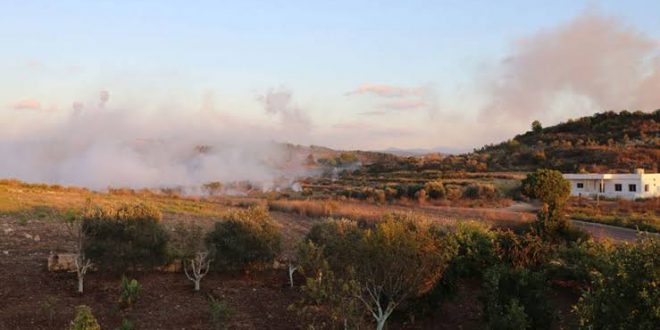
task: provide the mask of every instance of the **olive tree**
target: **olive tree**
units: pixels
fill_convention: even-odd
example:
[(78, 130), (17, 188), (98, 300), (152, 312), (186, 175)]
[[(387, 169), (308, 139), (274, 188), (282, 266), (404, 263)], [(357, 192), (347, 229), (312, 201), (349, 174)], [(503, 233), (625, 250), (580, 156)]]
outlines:
[(428, 225), (414, 221), (405, 221), (405, 219), (390, 219), (376, 225), (374, 229), (367, 230), (363, 238), (356, 247), (358, 258), (353, 266), (355, 270), (355, 279), (361, 289), (358, 297), (377, 324), (376, 329), (381, 330), (392, 313), (401, 303), (410, 298), (427, 292), (439, 281), (451, 258), (455, 252), (453, 246), (446, 244), (439, 238), (432, 235)]
[(85, 253), (86, 237), (87, 238), (83, 229), (83, 218), (77, 216), (74, 212), (70, 212), (67, 216), (66, 223), (69, 235), (74, 245), (74, 262), (78, 283), (78, 293), (83, 293), (84, 289), (84, 278), (89, 269), (92, 267), (92, 263)]
[(522, 181), (522, 193), (530, 198), (540, 200), (543, 204), (542, 208), (538, 216), (539, 220), (545, 228), (551, 225), (558, 226), (567, 226), (563, 214), (564, 207), (570, 195), (571, 190), (569, 181), (563, 178), (561, 172), (554, 170), (544, 169), (540, 169), (536, 171), (528, 174), (526, 178)]
[(146, 269), (166, 263), (168, 235), (161, 223), (161, 214), (159, 210), (144, 204), (136, 204), (134, 205), (125, 205), (118, 208), (92, 207), (87, 209), (83, 216), (83, 230), (86, 238), (84, 252), (98, 267), (111, 271), (120, 271)]
[[(424, 220), (407, 216), (392, 216), (368, 228), (361, 229), (354, 223), (345, 220), (328, 222), (314, 226), (308, 235), (308, 239), (319, 246), (323, 258), (318, 258), (318, 252), (309, 254), (306, 259), (316, 260), (317, 269), (307, 281), (307, 290), (312, 285), (316, 285), (326, 290), (316, 290), (322, 292), (336, 290), (326, 295), (346, 306), (352, 299), (362, 305), (363, 310), (375, 320), (377, 329), (383, 329), (388, 319), (397, 307), (410, 298), (419, 296), (429, 291), (440, 279), (456, 249), (454, 245), (448, 243), (446, 239), (434, 234), (430, 227)], [(325, 283), (331, 278), (341, 284)], [(309, 266), (303, 265), (304, 273), (309, 273)], [(335, 297), (339, 293), (342, 299)]]
[(223, 220), (216, 223), (213, 230), (206, 235), (206, 242), (215, 254), (215, 267), (220, 269), (241, 270), (251, 265), (271, 263), (281, 250), (281, 234), (279, 228), (274, 222), (266, 209), (253, 207), (246, 210), (241, 210), (228, 213)]

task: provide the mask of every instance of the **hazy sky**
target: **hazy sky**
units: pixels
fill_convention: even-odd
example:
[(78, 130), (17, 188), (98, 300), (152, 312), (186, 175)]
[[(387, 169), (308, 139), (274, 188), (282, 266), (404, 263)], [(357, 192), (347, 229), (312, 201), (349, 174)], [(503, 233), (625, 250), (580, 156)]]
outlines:
[(505, 139), (527, 129), (534, 118), (548, 124), (603, 110), (639, 109), (648, 111), (660, 108), (660, 1), (220, 1), (0, 1), (0, 126), (2, 139), (28, 134), (39, 136), (41, 131), (64, 120), (74, 111), (117, 111), (133, 115), (141, 125), (158, 125), (162, 122), (143, 118), (182, 117), (208, 113), (218, 121), (218, 131), (226, 128), (264, 135), (264, 139), (346, 148), (429, 147), (443, 146), (469, 149)]

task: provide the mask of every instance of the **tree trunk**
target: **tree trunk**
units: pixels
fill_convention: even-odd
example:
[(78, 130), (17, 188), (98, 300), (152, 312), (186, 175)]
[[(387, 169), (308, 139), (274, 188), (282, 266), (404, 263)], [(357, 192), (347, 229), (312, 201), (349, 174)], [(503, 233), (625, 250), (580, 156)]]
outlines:
[(386, 322), (389, 317), (391, 314), (394, 308), (391, 308), (388, 304), (388, 306), (384, 312), (385, 313), (380, 314), (379, 312), (380, 316), (376, 318), (377, 322), (377, 330), (383, 330)]
[(83, 293), (83, 278), (84, 280), (83, 276), (78, 276), (78, 293)]
[(291, 263), (290, 265), (289, 263), (288, 275), (289, 273), (290, 287), (293, 288), (294, 286), (293, 277), (293, 273), (296, 271), (297, 267), (292, 267)]
[(199, 291), (200, 289), (200, 285), (201, 279), (196, 279), (194, 282), (194, 289), (195, 291)]
[(382, 318), (377, 319), (377, 330), (383, 330), (385, 325), (386, 319), (388, 318), (384, 317), (380, 317)]

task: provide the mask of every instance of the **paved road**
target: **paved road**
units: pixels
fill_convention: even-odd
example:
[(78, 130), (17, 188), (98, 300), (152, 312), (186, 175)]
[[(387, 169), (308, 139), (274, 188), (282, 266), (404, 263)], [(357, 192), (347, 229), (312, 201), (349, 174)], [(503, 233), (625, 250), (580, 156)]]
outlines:
[[(636, 241), (638, 233), (637, 230), (633, 229), (597, 223), (595, 223), (572, 219), (571, 223), (577, 227), (590, 233), (594, 238), (608, 238), (623, 241)], [(538, 207), (529, 203), (517, 202), (507, 208), (512, 211), (533, 213), (537, 211)], [(649, 234), (658, 236), (660, 234), (654, 233)]]
[[(626, 241), (636, 241), (638, 233), (637, 230), (626, 228), (602, 224), (598, 223), (594, 223), (577, 220), (571, 220), (572, 224), (579, 228), (588, 232), (596, 238), (610, 238), (615, 240)], [(647, 233), (651, 235), (660, 236), (659, 234), (655, 233)]]

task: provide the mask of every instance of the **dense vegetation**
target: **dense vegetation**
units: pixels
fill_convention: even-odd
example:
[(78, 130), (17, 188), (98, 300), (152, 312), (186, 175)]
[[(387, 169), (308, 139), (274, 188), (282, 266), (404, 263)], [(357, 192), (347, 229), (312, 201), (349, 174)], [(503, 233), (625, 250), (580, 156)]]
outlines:
[(368, 170), (374, 173), (379, 173), (404, 170), (437, 170), (452, 171), (461, 170), (473, 172), (496, 171), (527, 171), (539, 168), (547, 168), (559, 170), (563, 172), (629, 172), (635, 168), (644, 168), (650, 171), (658, 171), (658, 161), (660, 157), (660, 109), (651, 113), (622, 111), (618, 113), (611, 111), (567, 121), (551, 127), (542, 127), (540, 123), (534, 122), (530, 131), (498, 144), (488, 145), (467, 154), (442, 157), (436, 156), (399, 158), (395, 161), (377, 162), (368, 166)]
[(459, 283), (476, 280), (481, 283), (481, 301), (486, 323), (490, 329), (548, 329), (556, 325), (560, 316), (551, 298), (559, 290), (569, 289), (582, 296), (575, 309), (578, 318), (576, 327), (614, 329), (652, 329), (660, 319), (657, 308), (660, 304), (660, 297), (654, 287), (660, 279), (658, 268), (658, 237), (645, 237), (637, 244), (613, 245), (586, 239), (540, 233), (533, 229), (517, 233), (510, 230), (492, 230), (478, 223), (464, 223), (454, 227), (430, 226), (423, 219), (402, 216), (387, 218), (376, 224), (361, 224), (348, 220), (327, 220), (314, 226), (299, 247), (298, 261), (306, 280), (302, 287), (303, 299), (296, 307), (308, 323), (315, 327), (362, 327), (372, 319), (379, 330), (388, 319), (421, 319), (434, 316), (442, 302), (455, 295)]

